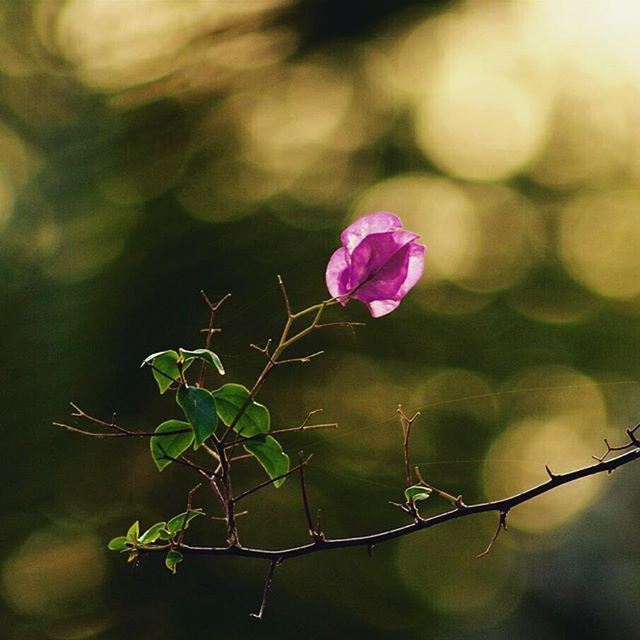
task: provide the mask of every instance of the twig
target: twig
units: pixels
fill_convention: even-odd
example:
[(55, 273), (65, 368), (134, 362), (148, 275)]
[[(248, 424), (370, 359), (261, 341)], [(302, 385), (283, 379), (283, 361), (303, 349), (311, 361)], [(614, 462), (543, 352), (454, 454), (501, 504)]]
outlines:
[[(338, 427), (338, 423), (323, 423), (311, 425), (294, 427), (288, 428), (276, 429), (269, 431), (269, 435), (279, 435), (283, 434), (322, 429), (333, 429)], [(265, 436), (263, 434), (258, 434), (254, 436), (239, 436), (236, 440), (224, 443), (224, 448), (234, 447), (245, 442), (255, 440)]]
[(486, 548), (483, 552), (476, 556), (476, 559), (479, 559), (489, 554), (492, 550), (493, 546), (499, 535), (501, 530), (507, 530), (506, 519), (508, 511), (501, 511), (499, 515), (499, 521), (495, 532)]
[(307, 464), (313, 456), (311, 454), (306, 460), (288, 470), (286, 473), (280, 475), (262, 482), (232, 498), (231, 501), (234, 504), (245, 497), (271, 484), (276, 481), (287, 477), (299, 469), (303, 464)]
[(128, 434), (122, 433), (98, 433), (84, 430), (64, 423), (56, 422), (52, 422), (52, 425), (56, 426), (61, 427), (69, 431), (92, 437), (101, 438), (114, 437), (119, 438), (124, 437), (128, 437)]
[(324, 351), (320, 350), (322, 351), (315, 352), (307, 356), (287, 359), (274, 362), (274, 365), (277, 366), (288, 364), (297, 363), (308, 363), (314, 358), (324, 354)]
[(280, 563), (282, 559), (276, 559), (271, 561), (270, 566), (267, 577), (264, 587), (260, 607), (258, 613), (250, 613), (250, 617), (262, 621), (264, 613), (266, 606), (268, 593), (271, 586), (274, 574), (276, 568)]
[(187, 497), (187, 502), (186, 506), (185, 515), (182, 525), (177, 537), (177, 546), (179, 547), (182, 542), (189, 517), (189, 515), (192, 511), (192, 501), (193, 495), (203, 484), (199, 483), (188, 492)]
[(278, 285), (280, 289), (283, 299), (285, 306), (285, 308), (288, 318), (291, 318), (293, 316), (288, 296), (282, 277), (279, 274), (277, 277)]
[[(205, 348), (209, 350), (210, 348), (213, 334), (222, 330), (214, 328), (214, 324), (216, 313), (222, 305), (232, 294), (228, 293), (221, 298), (216, 304), (212, 303), (205, 291), (201, 289), (200, 293), (208, 307), (210, 312), (209, 317), (209, 323), (206, 332)], [(198, 384), (200, 388), (204, 387), (207, 368), (207, 363), (203, 360), (201, 363)]]
[(461, 494), (455, 497), (447, 492), (441, 490), (425, 481), (418, 466), (415, 466), (414, 469), (417, 476), (419, 480), (420, 484), (430, 489), (439, 496), (446, 500), (458, 508), (462, 508), (466, 507), (462, 499)]
[(192, 462), (184, 456), (177, 458), (170, 456), (159, 442), (158, 445), (162, 454), (163, 458), (171, 461), (175, 463), (192, 469), (198, 472), (210, 481), (213, 478), (218, 477), (217, 473), (204, 467)]
[(309, 536), (317, 543), (322, 541), (323, 537), (320, 531), (315, 529), (312, 519), (306, 486), (304, 471), (305, 464), (304, 455), (304, 451), (299, 451), (299, 461), (301, 492), (306, 519), (307, 521)]
[(252, 342), (249, 346), (259, 352), (265, 355), (270, 359), (270, 349), (272, 341), (270, 337), (266, 342), (264, 347), (261, 347), (253, 343)]
[(156, 367), (150, 362), (144, 362), (143, 364), (149, 367), (153, 370), (158, 373), (165, 378), (180, 386), (183, 382), (182, 380), (174, 378), (163, 371), (157, 367)]
[(411, 486), (413, 484), (412, 480), (410, 458), (410, 435), (413, 422), (420, 416), (420, 412), (415, 413), (411, 419), (407, 417), (403, 410), (402, 405), (398, 405), (397, 412), (399, 414), (403, 435), (403, 447), (404, 453), (405, 473), (407, 486)]
[(333, 327), (342, 327), (351, 328), (363, 326), (366, 326), (366, 323), (362, 322), (338, 321), (337, 322), (317, 323), (316, 325), (316, 329), (328, 328)]
[(240, 460), (249, 459), (254, 459), (253, 453), (252, 455), (248, 453), (246, 454), (239, 455), (229, 459), (229, 463), (232, 463)]
[(161, 437), (191, 432), (191, 428), (179, 429), (158, 433), (154, 431), (150, 432), (144, 431), (134, 431), (125, 428), (119, 425), (115, 422), (115, 413), (112, 417), (112, 421), (108, 422), (88, 414), (77, 405), (71, 402), (70, 404), (74, 410), (71, 415), (74, 417), (79, 417), (109, 429), (114, 429), (117, 433), (96, 433), (81, 429), (64, 423), (54, 422), (52, 424), (80, 434), (98, 438), (109, 437)]

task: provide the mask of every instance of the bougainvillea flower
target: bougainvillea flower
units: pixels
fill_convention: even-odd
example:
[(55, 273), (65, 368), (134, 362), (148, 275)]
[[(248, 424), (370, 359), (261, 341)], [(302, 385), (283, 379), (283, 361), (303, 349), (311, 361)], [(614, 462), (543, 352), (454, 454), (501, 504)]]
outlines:
[(378, 212), (361, 217), (344, 230), (341, 235), (342, 246), (334, 252), (329, 261), (326, 272), (326, 283), (329, 291), (344, 307), (350, 299), (357, 299), (365, 304), (374, 318), (388, 314), (396, 308), (422, 275), (424, 263), (425, 246), (417, 242), (419, 235), (403, 229), (401, 220), (393, 214), (386, 212)]

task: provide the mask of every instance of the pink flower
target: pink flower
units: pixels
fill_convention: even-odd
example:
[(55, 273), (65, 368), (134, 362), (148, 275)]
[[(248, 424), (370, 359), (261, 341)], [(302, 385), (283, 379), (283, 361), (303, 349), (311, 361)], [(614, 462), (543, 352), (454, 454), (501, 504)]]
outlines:
[(393, 311), (423, 274), (425, 246), (417, 242), (419, 235), (403, 229), (401, 220), (389, 212), (377, 212), (362, 217), (345, 229), (341, 235), (342, 247), (336, 250), (330, 258), (326, 272), (326, 283), (330, 294), (345, 306), (350, 299), (357, 299), (366, 304), (373, 317), (380, 317)]

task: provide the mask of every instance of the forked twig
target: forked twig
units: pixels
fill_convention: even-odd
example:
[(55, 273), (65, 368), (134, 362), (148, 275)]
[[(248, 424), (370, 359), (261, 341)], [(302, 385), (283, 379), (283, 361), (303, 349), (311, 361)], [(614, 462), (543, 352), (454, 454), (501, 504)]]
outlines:
[(420, 415), (419, 411), (414, 414), (412, 418), (407, 417), (403, 410), (402, 405), (398, 405), (397, 412), (399, 414), (403, 435), (403, 447), (404, 455), (405, 473), (407, 486), (409, 486), (413, 483), (412, 480), (410, 458), (410, 439), (411, 429), (414, 422)]

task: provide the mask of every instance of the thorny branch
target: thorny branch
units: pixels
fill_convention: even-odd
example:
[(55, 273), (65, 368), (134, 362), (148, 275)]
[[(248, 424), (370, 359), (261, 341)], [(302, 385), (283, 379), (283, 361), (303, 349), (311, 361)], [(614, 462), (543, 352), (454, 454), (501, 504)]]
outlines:
[[(616, 457), (562, 474), (554, 474), (552, 478), (527, 490), (504, 499), (462, 506), (406, 525), (366, 535), (343, 538), (325, 538), (320, 545), (313, 542), (294, 547), (279, 549), (259, 549), (237, 545), (222, 547), (182, 545), (181, 549), (184, 553), (197, 555), (226, 556), (257, 558), (271, 561), (275, 559), (286, 560), (322, 551), (358, 547), (370, 547), (380, 543), (398, 538), (454, 520), (482, 513), (495, 512), (506, 515), (514, 508), (539, 496), (566, 484), (604, 472), (610, 472), (640, 458), (640, 448), (635, 448)], [(151, 548), (144, 552), (153, 552)]]

